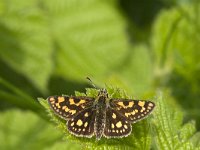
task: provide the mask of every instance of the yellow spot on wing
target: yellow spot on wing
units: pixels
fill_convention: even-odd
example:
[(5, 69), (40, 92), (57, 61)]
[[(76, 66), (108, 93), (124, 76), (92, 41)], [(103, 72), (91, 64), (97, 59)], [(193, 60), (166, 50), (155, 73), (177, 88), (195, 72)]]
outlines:
[(64, 111), (67, 107), (68, 106), (63, 106), (62, 108)]
[(117, 104), (120, 106), (124, 107), (124, 106), (123, 102), (118, 102)]
[(81, 99), (77, 104), (77, 106), (78, 106), (86, 102), (86, 101)]
[(56, 108), (61, 108), (59, 103), (54, 104), (58, 107)]
[(124, 128), (127, 129), (128, 129), (127, 125), (124, 125)]
[(131, 113), (133, 116), (135, 113), (134, 109)]
[(134, 103), (132, 100), (131, 103), (130, 101), (126, 107), (123, 102), (118, 102), (117, 104), (122, 107), (126, 109), (126, 108), (131, 107), (129, 108), (133, 107)]
[(82, 120), (79, 119), (76, 124), (79, 126), (82, 126), (83, 123)]
[(134, 103), (135, 102), (129, 102), (128, 108), (129, 107), (133, 107)]
[(152, 107), (153, 107), (153, 103), (149, 103), (149, 106)]
[(74, 126), (74, 122), (73, 123), (72, 121), (71, 126)]
[(125, 116), (128, 117), (131, 115), (134, 115), (136, 113), (133, 109), (133, 111), (129, 113), (125, 113)]
[(54, 104), (56, 102), (54, 101), (50, 101), (51, 104)]
[(144, 112), (146, 109), (147, 108), (143, 107), (142, 108), (140, 111), (140, 112)]
[(75, 103), (73, 98), (71, 98), (69, 99), (70, 105), (74, 105), (79, 106), (84, 103), (86, 102), (86, 101), (82, 99), (77, 103)]
[(69, 110), (69, 109), (66, 105), (65, 112), (68, 112)]
[(116, 127), (118, 128), (122, 127), (122, 122), (120, 121), (116, 123)]
[(143, 107), (145, 103), (144, 101), (139, 101), (138, 104), (139, 106)]
[(69, 110), (69, 111), (72, 115), (76, 113), (76, 110)]
[(88, 123), (89, 122), (85, 122), (84, 127), (87, 127)]
[(54, 97), (50, 97), (49, 101), (50, 100), (51, 101), (55, 101)]
[(64, 101), (65, 100), (64, 97), (58, 97), (58, 103), (60, 103)]
[(132, 114), (129, 113), (125, 113), (125, 116), (128, 117), (130, 117), (128, 116)]
[(73, 98), (72, 98), (69, 99), (70, 105), (76, 104), (75, 103)]
[(116, 114), (114, 112), (112, 115), (112, 118), (116, 119)]
[(112, 122), (111, 127), (112, 128), (114, 128), (114, 124)]
[(66, 106), (63, 106), (62, 109), (66, 111), (64, 112), (68, 112), (69, 110), (70, 109)]
[(88, 117), (89, 116), (87, 111), (84, 115), (86, 117)]

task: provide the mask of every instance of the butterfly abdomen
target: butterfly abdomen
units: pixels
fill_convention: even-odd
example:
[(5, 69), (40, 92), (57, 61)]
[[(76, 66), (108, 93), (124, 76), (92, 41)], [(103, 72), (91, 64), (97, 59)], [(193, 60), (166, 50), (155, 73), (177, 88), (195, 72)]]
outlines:
[(103, 96), (101, 96), (98, 101), (96, 105), (96, 110), (95, 125), (95, 131), (96, 139), (99, 140), (101, 139), (99, 138), (101, 138), (104, 131), (105, 125), (106, 109), (106, 98)]

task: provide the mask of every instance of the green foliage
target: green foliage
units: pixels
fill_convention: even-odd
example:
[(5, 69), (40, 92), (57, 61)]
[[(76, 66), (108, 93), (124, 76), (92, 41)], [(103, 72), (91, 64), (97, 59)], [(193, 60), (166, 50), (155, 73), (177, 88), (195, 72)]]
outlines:
[[(33, 84), (42, 91), (46, 91), (47, 82), (53, 66), (51, 59), (50, 59), (53, 51), (51, 42), (50, 34), (48, 31), (46, 18), (39, 8), (38, 8), (36, 4), (37, 0), (27, 1), (21, 1), (19, 2), (15, 0), (10, 1), (7, 3), (1, 0), (1, 4), (2, 8), (0, 20), (0, 32), (1, 34), (0, 39), (1, 43), (0, 55), (1, 59), (5, 62), (17, 72), (22, 74), (32, 81)], [(42, 72), (38, 72), (38, 66), (44, 70)], [(37, 51), (40, 50), (40, 53)]]
[[(112, 0), (108, 1), (104, 0), (29, 0), (0, 0), (0, 117), (0, 145), (0, 149), (74, 149), (81, 149), (79, 145), (70, 142), (81, 143), (81, 148), (112, 149), (154, 149), (198, 149), (200, 142), (200, 133), (195, 131), (200, 129), (200, 100), (200, 80), (199, 76), (200, 68), (199, 52), (200, 32), (200, 0), (185, 1), (169, 0), (153, 0), (148, 2), (144, 0), (139, 3), (135, 1)], [(83, 94), (83, 89), (88, 86), (84, 81), (86, 75), (95, 80), (95, 84), (101, 87), (105, 84), (116, 86), (126, 90), (136, 99), (154, 99), (156, 89), (169, 92), (167, 97), (158, 96), (155, 100), (157, 106), (155, 111), (150, 118), (133, 125), (134, 133), (125, 140), (103, 140), (97, 143), (92, 139), (75, 138), (67, 133), (65, 124), (51, 112), (47, 112), (57, 124), (59, 129), (65, 133), (65, 140), (60, 139), (63, 133), (53, 129), (51, 125), (42, 119), (49, 120), (43, 106), (49, 111), (49, 107), (44, 100), (40, 100), (42, 106), (37, 102), (37, 97), (46, 97), (50, 95), (73, 94), (75, 90), (82, 91), (74, 93), (78, 95)], [(111, 93), (115, 93), (114, 97), (128, 97), (122, 93), (117, 93), (115, 88), (108, 87)], [(95, 90), (87, 89), (87, 95), (96, 96)]]
[(196, 131), (195, 126), (195, 122), (191, 121), (183, 125), (182, 126), (183, 119), (183, 115), (181, 111), (181, 110), (169, 106), (166, 101), (164, 96), (163, 98), (160, 94), (157, 99), (157, 108), (154, 113), (154, 117), (153, 122), (154, 126), (153, 127), (155, 134), (155, 148), (158, 149), (172, 150), (176, 149), (178, 150), (185, 149), (189, 150), (200, 149), (200, 144), (195, 144), (194, 139), (198, 140), (199, 138), (197, 135), (200, 133), (194, 134)]
[(33, 113), (29, 111), (23, 111), (16, 109), (10, 109), (9, 111), (0, 113), (1, 117), (0, 120), (0, 139), (1, 143), (0, 145), (0, 149), (4, 150), (15, 149), (25, 150), (29, 149), (32, 150), (37, 149), (41, 149), (70, 148), (70, 142), (62, 141), (61, 136), (62, 136), (60, 131), (52, 132), (55, 130), (54, 127)]
[[(113, 6), (103, 1), (97, 0), (88, 0), (87, 2), (79, 0), (74, 1), (70, 0), (67, 2), (49, 1), (45, 1), (44, 3), (46, 11), (49, 13), (49, 19), (51, 19), (51, 25), (50, 29), (54, 38), (55, 46), (57, 49), (56, 58), (56, 66), (55, 73), (62, 77), (67, 79), (71, 79), (80, 81), (81, 78), (86, 75), (93, 76), (100, 78), (105, 75), (106, 72), (113, 67), (119, 64), (119, 62), (123, 60), (123, 58), (126, 53), (128, 44), (127, 43), (124, 31), (125, 24), (123, 19), (116, 10)], [(112, 60), (110, 57), (105, 57), (108, 55), (112, 56)], [(92, 70), (96, 70), (95, 72)], [(67, 68), (69, 69), (62, 69)], [(73, 69), (78, 68), (80, 69)]]
[[(150, 57), (150, 53), (145, 45), (136, 45), (138, 46), (134, 46), (132, 50), (130, 50), (126, 57), (124, 64), (128, 64), (127, 65), (123, 65), (119, 67), (121, 68), (119, 74), (125, 81), (126, 85), (127, 85), (127, 90), (131, 90), (128, 87), (132, 87), (131, 88), (134, 94), (139, 95), (140, 95), (146, 91), (149, 91), (151, 87), (153, 79), (153, 70), (152, 61)], [(118, 83), (119, 82), (115, 83), (118, 84)], [(141, 60), (142, 57), (142, 62)]]
[[(200, 44), (199, 46), (200, 38), (199, 34), (200, 32), (200, 22), (199, 24), (200, 16), (200, 3), (197, 1), (190, 5), (180, 5), (179, 7), (168, 10), (166, 10), (159, 14), (159, 16), (154, 25), (153, 35), (152, 40), (152, 47), (155, 51), (156, 57), (156, 76), (161, 80), (161, 84), (169, 87), (172, 91), (173, 96), (177, 98), (177, 100), (188, 113), (188, 118), (196, 118), (198, 122), (197, 123), (199, 128), (200, 123), (199, 118), (200, 110), (198, 106), (200, 105), (199, 97), (200, 95), (200, 84), (199, 71), (200, 73), (199, 64), (200, 64), (199, 59), (200, 51), (197, 49), (200, 49)], [(169, 23), (162, 23), (167, 22)]]
[(25, 109), (29, 108), (30, 110), (35, 111), (39, 113), (41, 113), (42, 110), (40, 106), (39, 107), (35, 100), (34, 99), (23, 91), (11, 84), (7, 82), (7, 81), (0, 77), (0, 84), (2, 88), (0, 91), (1, 101), (3, 99), (2, 105), (4, 104), (3, 102), (6, 101), (6, 102), (14, 105)]

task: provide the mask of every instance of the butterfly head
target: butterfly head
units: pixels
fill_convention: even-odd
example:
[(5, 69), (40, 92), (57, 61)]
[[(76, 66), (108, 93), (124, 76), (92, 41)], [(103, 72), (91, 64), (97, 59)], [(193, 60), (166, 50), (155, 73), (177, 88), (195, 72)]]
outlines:
[(104, 88), (102, 89), (100, 89), (98, 95), (100, 97), (108, 97), (108, 93), (106, 89)]

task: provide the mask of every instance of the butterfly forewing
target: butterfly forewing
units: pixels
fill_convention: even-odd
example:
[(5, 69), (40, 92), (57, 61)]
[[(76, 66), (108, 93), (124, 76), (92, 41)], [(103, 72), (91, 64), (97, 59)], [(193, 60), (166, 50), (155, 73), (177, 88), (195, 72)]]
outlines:
[(89, 107), (93, 104), (94, 100), (94, 98), (86, 97), (82, 96), (78, 97), (72, 96), (52, 96), (48, 98), (48, 101), (51, 107), (56, 114), (65, 119), (68, 119), (73, 117), (88, 107)]
[(145, 118), (147, 115), (151, 113), (155, 106), (155, 104), (154, 103), (150, 101), (140, 100), (136, 100), (118, 99), (111, 99), (110, 102), (110, 106), (114, 109), (116, 110), (122, 115), (129, 121), (132, 122), (136, 122), (140, 120)]
[(69, 120), (68, 120), (67, 124), (69, 132), (77, 136), (84, 137), (82, 136), (87, 137), (92, 137), (94, 132), (94, 124), (95, 120), (96, 112), (93, 108), (94, 107), (89, 107), (91, 108), (88, 108), (84, 110), (78, 114), (73, 118)]
[(128, 136), (131, 132), (132, 129), (131, 126), (130, 122), (126, 120), (127, 119), (123, 116), (117, 111), (109, 107), (106, 111), (106, 123), (104, 131), (104, 136), (108, 138), (123, 137)]

